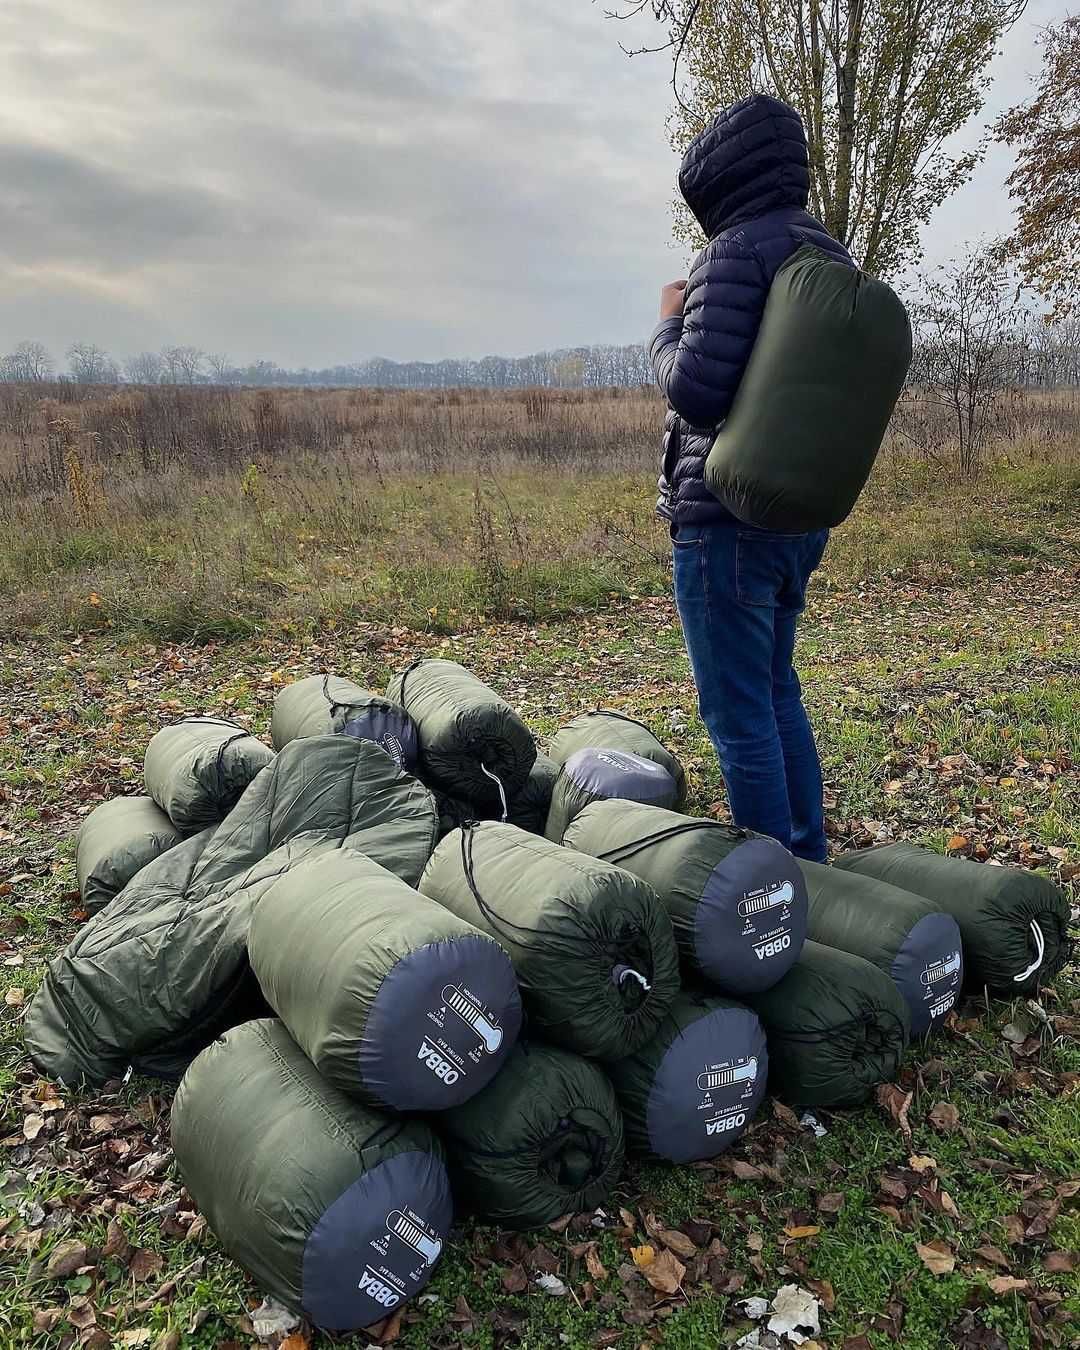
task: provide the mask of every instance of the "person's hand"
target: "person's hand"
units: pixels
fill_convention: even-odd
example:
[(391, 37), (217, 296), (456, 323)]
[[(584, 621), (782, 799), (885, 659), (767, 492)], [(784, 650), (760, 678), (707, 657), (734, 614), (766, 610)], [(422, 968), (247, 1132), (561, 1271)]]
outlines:
[(687, 279), (680, 279), (664, 286), (661, 291), (660, 310), (660, 319), (664, 320), (683, 315), (685, 292), (687, 284)]

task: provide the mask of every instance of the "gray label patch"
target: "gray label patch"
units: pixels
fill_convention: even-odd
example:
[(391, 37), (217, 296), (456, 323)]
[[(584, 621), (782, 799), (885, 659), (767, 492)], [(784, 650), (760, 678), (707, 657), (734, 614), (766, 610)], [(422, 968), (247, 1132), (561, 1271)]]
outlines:
[(714, 1157), (741, 1136), (756, 1112), (766, 1089), (767, 1055), (765, 1036), (757, 1017), (746, 1008), (721, 1008), (706, 1012), (673, 1041), (657, 1070), (647, 1109), (647, 1129), (652, 1152), (674, 1162), (685, 1162)]
[(774, 985), (798, 959), (807, 933), (807, 898), (804, 878), (792, 855), (776, 841), (756, 837), (736, 846), (711, 872), (695, 914), (695, 953), (703, 973), (721, 989), (734, 995), (760, 992)]
[(323, 1214), (304, 1246), (302, 1297), (304, 1309), (315, 1325), (338, 1331), (368, 1326), (384, 1317), (422, 1289), (441, 1254), (452, 1216), (449, 1184), (441, 1161), (428, 1153), (406, 1151), (378, 1164), (349, 1187)]
[(464, 1102), (488, 1083), (516, 1042), (521, 1023), (520, 997), (510, 960), (499, 945), (477, 934), (432, 943), (406, 955), (387, 974), (370, 1010), (358, 1056), (362, 1085), (385, 1105), (400, 1111), (441, 1110)]
[(675, 805), (678, 794), (676, 781), (664, 766), (640, 756), (620, 751), (586, 748), (576, 752), (567, 759), (564, 769), (567, 778), (577, 787), (596, 798), (629, 800), (668, 807)]
[(952, 916), (942, 913), (925, 915), (913, 926), (894, 958), (891, 969), (892, 977), (910, 1009), (913, 1035), (924, 1035), (951, 1010), (959, 996), (963, 980), (962, 942), (958, 926)]

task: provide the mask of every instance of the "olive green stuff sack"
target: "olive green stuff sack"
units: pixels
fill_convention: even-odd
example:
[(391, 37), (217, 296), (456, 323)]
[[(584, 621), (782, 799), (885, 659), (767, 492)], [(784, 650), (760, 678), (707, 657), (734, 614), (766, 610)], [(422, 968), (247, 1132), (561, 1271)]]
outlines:
[(740, 1004), (712, 996), (682, 992), (674, 1001), (653, 1038), (632, 1055), (606, 1066), (621, 1107), (628, 1150), (638, 1156), (683, 1163), (715, 1157), (740, 1138), (752, 1121), (766, 1090), (768, 1063), (765, 1034), (756, 1015)]
[(328, 1083), (375, 1106), (402, 1112), (438, 1111), (468, 1099), (488, 1083), (511, 1051), (521, 1024), (521, 1004), (511, 962), (498, 942), (415, 891), (388, 870), (350, 850), (338, 850), (287, 871), (262, 897), (252, 920), (248, 942), (249, 960), (265, 997)]
[(161, 729), (151, 738), (144, 757), (144, 782), (147, 793), (183, 833), (192, 833), (223, 820), (258, 773), (274, 760), (274, 753), (244, 728), (222, 719), (207, 717), (192, 717)]
[(1063, 893), (1047, 879), (1031, 871), (942, 856), (909, 843), (903, 842), (842, 855), (835, 866), (864, 877), (874, 878), (919, 895), (956, 919), (963, 944), (966, 986), (974, 991), (985, 988), (998, 997), (1030, 996), (1052, 981), (1069, 959), (1072, 947), (1068, 934), (1069, 907)]
[(266, 1010), (247, 960), (248, 929), (259, 901), (287, 870), (323, 853), (344, 849), (365, 855), (414, 885), (434, 846), (437, 818), (432, 795), (370, 742), (329, 735), (293, 741), (253, 782), (224, 822), (180, 843), (140, 871), (119, 896), (81, 928), (66, 949), (51, 961), (24, 1020), (25, 1043), (42, 1072), (73, 1087), (122, 1076), (130, 1064), (151, 1075), (177, 1078), (196, 1053), (225, 1029)]
[(185, 1073), (172, 1106), (172, 1142), (182, 1181), (227, 1254), (252, 1275), (260, 1289), (319, 1326), (338, 1331), (353, 1331), (386, 1318), (425, 1286), (442, 1251), (452, 1223), (451, 1195), (440, 1144), (422, 1122), (387, 1118), (329, 1086), (277, 1020), (259, 1020), (240, 1025), (206, 1048)]
[(603, 801), (586, 806), (565, 831), (564, 844), (617, 866), (641, 878), (655, 891), (670, 916), (685, 971), (736, 997), (770, 987), (786, 973), (799, 955), (807, 933), (806, 883), (794, 857), (776, 841), (711, 820), (697, 819), (638, 803)]
[(416, 724), (419, 749), (419, 774), (431, 787), (474, 803), (480, 811), (502, 814), (509, 799), (524, 787), (537, 755), (534, 738), (514, 709), (470, 671), (452, 661), (426, 658), (416, 661), (391, 681), (387, 696), (404, 708)]
[(93, 915), (113, 899), (141, 869), (182, 840), (184, 836), (149, 796), (117, 797), (96, 807), (86, 818), (79, 830), (76, 847), (76, 870), (83, 907)]
[(848, 516), (869, 476), (909, 369), (913, 345), (910, 323), (902, 302), (887, 284), (804, 245), (780, 268), (772, 282), (757, 336), (728, 417), (718, 431), (705, 463), (704, 484), (739, 520), (759, 528), (789, 533), (834, 528)]
[(891, 977), (909, 1007), (912, 1036), (921, 1037), (941, 1024), (958, 999), (963, 979), (963, 953), (960, 931), (954, 919), (929, 901), (881, 881), (812, 862), (800, 862), (807, 884), (809, 907), (809, 936), (815, 941), (863, 957)]
[(910, 1037), (910, 1019), (907, 1004), (889, 976), (864, 959), (808, 940), (800, 957), (788, 973), (767, 991), (745, 996), (745, 1002), (757, 1014), (766, 1032), (769, 1058), (769, 1091), (790, 1105), (833, 1107), (854, 1106), (864, 1102), (878, 1084), (892, 1080), (898, 1070)]
[(538, 753), (535, 762), (523, 787), (510, 796), (507, 822), (531, 833), (543, 835), (547, 823), (554, 787), (559, 774), (559, 768), (546, 754)]
[(610, 710), (597, 709), (577, 716), (563, 726), (550, 741), (547, 754), (560, 769), (574, 753), (586, 749), (618, 751), (650, 760), (664, 767), (675, 781), (675, 799), (670, 805), (675, 809), (681, 809), (685, 802), (687, 787), (685, 772), (680, 762), (645, 725), (623, 714)]
[(675, 778), (664, 765), (642, 756), (617, 750), (586, 747), (571, 754), (561, 768), (553, 790), (545, 834), (552, 842), (561, 843), (568, 827), (586, 806), (599, 801), (615, 801), (646, 804), (657, 808), (673, 807), (679, 802), (679, 789)]
[(590, 1211), (607, 1201), (621, 1173), (624, 1155), (622, 1119), (612, 1086), (598, 1067), (566, 1051), (532, 1042), (517, 1047), (498, 1076), (477, 1097), (438, 1116), (436, 1124), (444, 1143), (456, 1204), (500, 1226), (519, 1229), (540, 1227), (566, 1214)]
[(504, 824), (488, 821), (453, 833), (440, 842), (420, 882), (419, 890), (496, 939), (511, 954), (532, 1031), (542, 1039), (601, 1061), (623, 1056), (647, 1040), (655, 1030), (679, 988), (678, 959), (671, 923), (652, 890), (632, 875)]
[(381, 746), (400, 767), (413, 771), (418, 750), (415, 726), (404, 710), (386, 698), (366, 690), (347, 679), (334, 675), (324, 674), (311, 676), (283, 687), (275, 698), (271, 726), (271, 738), (277, 751), (296, 738), (317, 735), (338, 734), (369, 740)]

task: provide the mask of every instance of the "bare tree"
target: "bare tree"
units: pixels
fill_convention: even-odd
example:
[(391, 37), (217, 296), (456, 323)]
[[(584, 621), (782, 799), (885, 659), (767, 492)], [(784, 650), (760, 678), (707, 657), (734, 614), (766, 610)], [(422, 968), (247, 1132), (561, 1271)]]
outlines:
[(135, 384), (151, 385), (160, 383), (164, 370), (164, 362), (158, 353), (145, 351), (127, 358), (124, 363), (124, 369), (129, 381)]
[(193, 346), (169, 346), (162, 349), (161, 357), (164, 364), (166, 381), (170, 383), (195, 383), (199, 377), (204, 356), (201, 350)]
[(14, 349), (0, 361), (0, 371), (4, 379), (12, 381), (41, 382), (51, 379), (54, 372), (53, 359), (41, 342), (25, 340), (18, 343)]
[(92, 343), (79, 342), (71, 345), (66, 352), (71, 378), (82, 384), (95, 384), (114, 383), (118, 380), (119, 372), (116, 362), (104, 349)]
[(205, 358), (216, 384), (223, 385), (231, 382), (234, 372), (233, 364), (227, 354), (218, 352), (216, 353), (208, 353)]
[[(1022, 14), (1027, 0), (628, 0), (622, 18), (649, 8), (669, 28), (677, 106), (671, 122), (672, 143), (680, 150), (716, 110), (753, 92), (769, 92), (800, 110), (810, 144), (811, 208), (869, 271), (894, 276), (920, 255), (919, 232), (934, 210), (970, 176), (983, 151), (951, 154), (946, 141), (981, 109), (987, 82), (985, 73), (1001, 37)], [(683, 239), (699, 242), (697, 226), (681, 202), (676, 202), (676, 231)]]
[(1016, 369), (1015, 353), (1023, 312), (1017, 309), (1021, 287), (1003, 270), (995, 247), (978, 247), (960, 261), (940, 268), (923, 282), (921, 301), (914, 311), (920, 331), (919, 361), (912, 378), (925, 387), (928, 396), (948, 407), (953, 418), (957, 444), (957, 468), (963, 477), (976, 472), (989, 429), (988, 414), (1000, 392), (1009, 385)]

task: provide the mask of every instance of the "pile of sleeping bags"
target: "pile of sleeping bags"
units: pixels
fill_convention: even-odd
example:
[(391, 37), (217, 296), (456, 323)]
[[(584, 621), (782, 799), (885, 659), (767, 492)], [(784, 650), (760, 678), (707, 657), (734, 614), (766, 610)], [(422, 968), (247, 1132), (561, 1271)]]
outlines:
[(470, 672), (450, 661), (419, 659), (394, 678), (384, 696), (327, 673), (282, 688), (274, 703), (270, 749), (241, 724), (198, 716), (161, 728), (146, 749), (143, 795), (104, 803), (88, 816), (77, 840), (77, 875), (89, 921), (50, 967), (25, 1019), (27, 1048), (41, 1071), (75, 1089), (137, 1072), (179, 1081), (172, 1116), (174, 1150), (184, 1182), (226, 1250), (273, 1295), (317, 1324), (341, 1332), (374, 1324), (422, 1289), (448, 1238), (455, 1207), (505, 1227), (532, 1228), (607, 1202), (627, 1156), (687, 1163), (714, 1157), (747, 1131), (767, 1089), (798, 1107), (854, 1106), (895, 1074), (910, 1040), (934, 1030), (965, 986), (1027, 995), (1054, 976), (1068, 955), (1065, 899), (1036, 875), (945, 859), (905, 844), (851, 855), (832, 868), (798, 862), (777, 841), (684, 813), (688, 785), (681, 764), (644, 725), (616, 711), (588, 711), (562, 726), (543, 752), (514, 709)]

